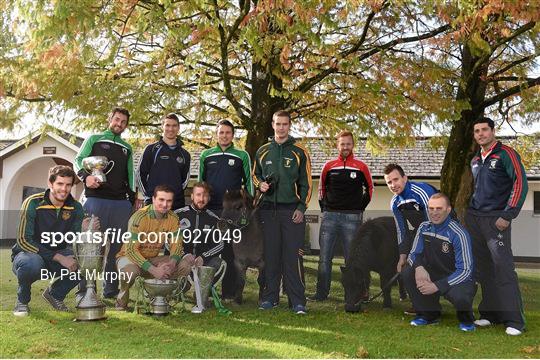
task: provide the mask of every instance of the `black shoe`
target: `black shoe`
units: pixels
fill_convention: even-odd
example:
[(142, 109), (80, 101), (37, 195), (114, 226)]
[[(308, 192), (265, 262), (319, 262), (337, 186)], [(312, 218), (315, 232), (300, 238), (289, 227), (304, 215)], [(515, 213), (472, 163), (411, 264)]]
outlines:
[(118, 295), (118, 292), (114, 294), (103, 294), (103, 299), (105, 299), (116, 300)]
[(327, 300), (329, 298), (325, 297), (321, 297), (316, 294), (315, 295), (307, 297), (308, 302), (309, 301), (316, 302), (322, 302)]
[(411, 307), (411, 308), (405, 310), (404, 313), (405, 315), (416, 316), (417, 314), (416, 310), (415, 309)]
[(63, 312), (69, 312), (68, 308), (62, 300), (59, 300), (55, 298), (50, 294), (50, 290), (48, 286), (42, 294), (42, 296), (55, 310)]

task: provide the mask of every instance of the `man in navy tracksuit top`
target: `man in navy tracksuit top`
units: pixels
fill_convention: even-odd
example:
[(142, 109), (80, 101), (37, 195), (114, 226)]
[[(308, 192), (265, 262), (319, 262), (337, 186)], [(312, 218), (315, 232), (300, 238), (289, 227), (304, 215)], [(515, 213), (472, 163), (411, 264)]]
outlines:
[(413, 305), (417, 312), (417, 317), (411, 321), (411, 325), (418, 326), (433, 324), (439, 321), (441, 310), (439, 299), (442, 295), (453, 304), (456, 309), (460, 331), (471, 331), (475, 330), (472, 304), (476, 288), (472, 279), (473, 263), (471, 241), (468, 233), (459, 223), (450, 216), (451, 210), (450, 202), (447, 196), (439, 192), (429, 198), (428, 209), (430, 221), (423, 222), (419, 227), (408, 258), (408, 263), (412, 266), (403, 268), (402, 275)]
[[(251, 164), (249, 154), (244, 150), (236, 148), (233, 143), (234, 133), (234, 126), (229, 120), (220, 120), (217, 125), (216, 131), (218, 144), (214, 147), (203, 151), (200, 156), (199, 181), (206, 181), (211, 187), (211, 193), (208, 208), (221, 217), (223, 198), (225, 192), (231, 190), (239, 190), (243, 187), (252, 197), (254, 193), (251, 176)], [(236, 290), (236, 280), (237, 276), (234, 264), (234, 255), (231, 241), (224, 244), (222, 256), (227, 263), (227, 270), (222, 283), (222, 298), (225, 300), (234, 299)]]
[(406, 259), (412, 246), (412, 241), (416, 235), (416, 231), (421, 223), (428, 220), (427, 204), (429, 199), (437, 190), (432, 186), (426, 183), (409, 181), (402, 168), (396, 164), (388, 164), (384, 170), (384, 176), (387, 186), (394, 195), (391, 201), (391, 207), (394, 217), (398, 234), (398, 243), (400, 258), (397, 267), (397, 272), (401, 272), (402, 268), (406, 263)]
[(171, 113), (165, 116), (162, 120), (162, 124), (163, 134), (159, 141), (149, 145), (145, 149), (139, 164), (139, 169), (137, 173), (137, 179), (145, 200), (145, 205), (151, 204), (154, 188), (158, 185), (166, 185), (170, 187), (174, 190), (174, 202), (171, 210), (175, 210), (185, 206), (184, 191), (188, 183), (190, 175), (190, 164), (191, 158), (189, 153), (182, 147), (183, 143), (177, 138), (179, 129), (179, 120), (177, 115)]
[(339, 154), (337, 158), (326, 163), (323, 167), (320, 178), (319, 187), (319, 201), (322, 213), (322, 219), (319, 240), (320, 250), (317, 285), (315, 295), (307, 299), (313, 301), (323, 301), (327, 299), (330, 290), (332, 262), (336, 241), (342, 241), (344, 258), (347, 259), (350, 246), (362, 221), (363, 212), (371, 200), (373, 189), (371, 174), (366, 164), (355, 157), (353, 153), (354, 143), (353, 133), (343, 130), (337, 137), (337, 147)]
[(495, 137), (494, 122), (488, 118), (481, 118), (474, 123), (474, 138), (481, 147), (471, 162), (472, 172), (474, 180), (474, 190), (466, 216), (465, 221), (473, 240), (473, 251), (477, 268), (477, 278), (482, 288), (482, 300), (479, 305), (480, 319), (475, 322), (480, 326), (487, 326), (493, 323), (504, 323), (507, 335), (520, 335), (525, 327), (521, 296), (511, 248), (511, 220), (517, 217), (525, 200), (528, 189), (526, 174), (519, 155), (515, 150), (498, 142)]

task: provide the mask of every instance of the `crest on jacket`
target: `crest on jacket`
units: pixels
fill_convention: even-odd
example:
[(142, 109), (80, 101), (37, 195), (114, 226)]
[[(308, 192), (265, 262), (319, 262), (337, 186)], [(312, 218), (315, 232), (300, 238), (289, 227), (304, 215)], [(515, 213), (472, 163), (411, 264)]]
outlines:
[(69, 219), (70, 219), (71, 215), (71, 213), (69, 211), (65, 210), (62, 213), (62, 219), (65, 221)]
[(445, 241), (446, 242), (442, 242), (441, 249), (442, 252), (445, 253), (449, 253), (450, 249), (450, 245), (449, 243)]
[(188, 228), (192, 225), (191, 224), (189, 220), (190, 219), (184, 218), (180, 220), (180, 229), (183, 230)]

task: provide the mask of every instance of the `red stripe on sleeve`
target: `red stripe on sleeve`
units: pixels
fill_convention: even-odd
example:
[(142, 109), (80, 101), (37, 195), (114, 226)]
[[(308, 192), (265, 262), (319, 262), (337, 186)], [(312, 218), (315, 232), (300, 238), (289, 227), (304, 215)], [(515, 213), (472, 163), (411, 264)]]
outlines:
[(515, 153), (513, 149), (507, 146), (503, 145), (502, 148), (506, 151), (510, 158), (512, 162), (514, 170), (516, 174), (516, 179), (514, 183), (514, 189), (512, 197), (510, 200), (509, 205), (513, 207), (517, 206), (518, 201), (521, 196), (522, 188), (522, 178), (521, 167), (518, 161)]

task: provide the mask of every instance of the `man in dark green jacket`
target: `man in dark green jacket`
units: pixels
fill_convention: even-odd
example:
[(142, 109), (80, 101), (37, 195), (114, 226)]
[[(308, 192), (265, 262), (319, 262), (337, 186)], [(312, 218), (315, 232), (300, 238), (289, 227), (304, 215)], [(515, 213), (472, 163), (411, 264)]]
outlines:
[(282, 276), (292, 310), (298, 314), (306, 314), (305, 286), (302, 275), (303, 271), (302, 258), (305, 233), (304, 213), (311, 197), (312, 186), (311, 175), (311, 166), (308, 151), (293, 138), (289, 134), (291, 123), (290, 114), (284, 110), (274, 113), (272, 121), (275, 136), (271, 141), (258, 149), (255, 160), (253, 181), (255, 186), (264, 194), (261, 206), (261, 215), (265, 240), (264, 248), (265, 260), (265, 275), (266, 287), (263, 294), (260, 309), (267, 310), (278, 305), (280, 283)]

